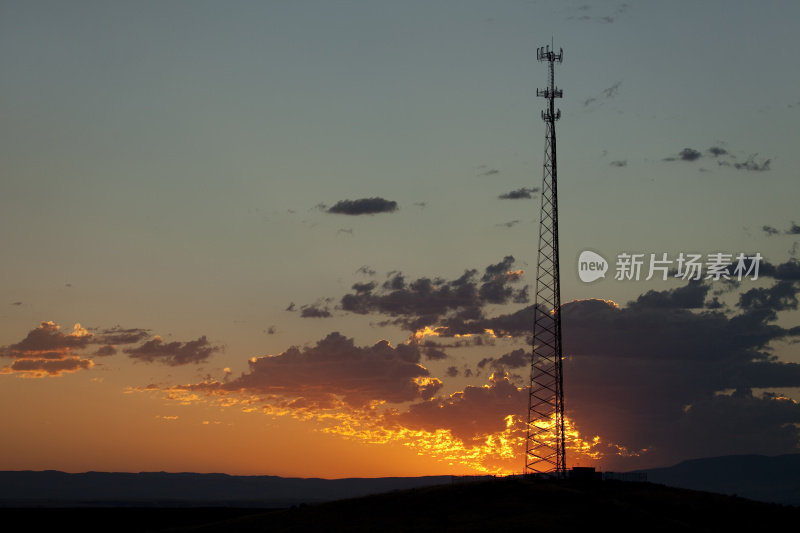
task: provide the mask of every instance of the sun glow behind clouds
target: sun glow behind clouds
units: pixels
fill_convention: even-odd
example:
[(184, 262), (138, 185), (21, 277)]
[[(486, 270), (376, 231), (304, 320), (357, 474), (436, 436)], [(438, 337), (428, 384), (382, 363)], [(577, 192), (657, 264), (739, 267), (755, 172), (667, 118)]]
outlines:
[[(308, 403), (302, 398), (289, 399), (273, 395), (256, 395), (238, 391), (227, 391), (216, 387), (217, 381), (198, 385), (170, 387), (166, 389), (150, 388), (129, 389), (129, 392), (156, 392), (181, 405), (203, 404), (220, 408), (236, 408), (245, 413), (260, 413), (272, 418), (287, 417), (316, 426), (316, 431), (371, 445), (399, 445), (411, 448), (417, 455), (429, 457), (468, 473), (503, 475), (521, 472), (525, 449), (526, 423), (519, 413), (492, 416), (500, 430), (489, 429), (480, 413), (475, 413), (473, 424), (474, 430), (472, 437), (468, 438), (446, 419), (433, 423), (420, 418), (415, 420), (411, 410), (401, 410), (401, 406), (390, 405), (383, 401), (376, 401), (363, 408), (352, 408), (343, 401), (335, 400), (325, 407)], [(605, 453), (620, 455), (630, 455), (624, 447), (603, 442), (600, 436), (584, 437), (579, 433), (573, 420), (567, 417), (565, 421), (567, 453), (571, 464), (592, 464), (602, 459)], [(461, 391), (451, 394), (448, 401), (459, 401), (465, 393)], [(494, 377), (493, 385), (485, 385), (476, 388), (488, 390), (502, 379)], [(448, 398), (440, 399), (439, 409), (447, 409)], [(525, 395), (525, 388), (515, 388), (520, 394)]]

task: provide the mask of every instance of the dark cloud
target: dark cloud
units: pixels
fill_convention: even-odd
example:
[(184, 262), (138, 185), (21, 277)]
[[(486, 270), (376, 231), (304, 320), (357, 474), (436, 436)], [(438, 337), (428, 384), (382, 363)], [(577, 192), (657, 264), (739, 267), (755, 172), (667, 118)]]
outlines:
[(711, 286), (698, 281), (690, 281), (688, 285), (674, 289), (662, 291), (651, 290), (644, 294), (638, 297), (636, 301), (629, 302), (628, 307), (654, 307), (669, 308), (698, 309), (704, 307), (706, 296)]
[(17, 306), (21, 306), (22, 304), (22, 302), (20, 301), (15, 301), (17, 302), (12, 302), (11, 305)]
[(758, 154), (754, 154), (749, 157), (744, 163), (733, 163), (733, 167), (741, 170), (761, 172), (770, 170), (770, 159), (762, 160), (761, 162), (757, 162), (755, 158)]
[(373, 276), (377, 273), (376, 272), (375, 270), (366, 265), (363, 265), (356, 270), (356, 273), (359, 273), (368, 276)]
[(788, 229), (782, 231), (772, 226), (766, 225), (762, 226), (762, 230), (769, 236), (777, 235), (781, 233), (788, 235), (800, 235), (800, 225), (798, 225), (793, 221)]
[(290, 303), (285, 309), (285, 311), (292, 312), (294, 312), (296, 309), (295, 303), (294, 302), (290, 302)]
[(596, 22), (606, 24), (610, 24), (614, 22), (618, 16), (624, 13), (631, 6), (626, 3), (620, 3), (614, 11), (604, 15), (596, 15), (592, 14), (592, 6), (584, 5), (574, 8), (581, 13), (569, 16), (567, 20), (574, 20), (592, 22)]
[(160, 362), (172, 366), (177, 366), (192, 363), (196, 364), (207, 360), (209, 356), (221, 349), (219, 347), (211, 345), (204, 335), (193, 341), (181, 342), (177, 341), (166, 343), (158, 335), (138, 347), (123, 350), (132, 358), (147, 362)]
[(430, 377), (429, 371), (420, 364), (420, 350), (414, 345), (400, 345), (393, 347), (386, 341), (381, 341), (370, 347), (356, 347), (353, 340), (335, 332), (317, 342), (315, 346), (302, 348), (293, 347), (277, 355), (260, 357), (251, 359), (248, 370), (239, 377), (224, 384), (212, 384), (212, 388), (229, 391), (275, 395), (285, 399), (301, 400), (304, 408), (332, 406), (338, 398), (351, 407), (365, 407), (376, 401), (395, 403), (432, 398), (441, 387), (441, 381)]
[(338, 202), (327, 210), (328, 213), (351, 215), (365, 215), (381, 213), (390, 213), (398, 210), (397, 202), (388, 200), (378, 197), (373, 197), (354, 200), (343, 200)]
[(312, 305), (302, 306), (300, 316), (303, 318), (327, 318), (332, 316), (330, 312), (327, 307), (320, 307)]
[(480, 370), (487, 366), (496, 372), (504, 374), (511, 369), (515, 369), (531, 365), (531, 352), (521, 348), (505, 354), (498, 358), (485, 358), (478, 362), (477, 366)]
[(531, 199), (539, 190), (538, 186), (534, 188), (522, 188), (505, 193), (498, 196), (499, 199)]
[(142, 341), (150, 337), (150, 330), (138, 328), (123, 328), (118, 325), (111, 328), (100, 330), (95, 330), (96, 341), (99, 343), (112, 344), (134, 344)]
[(114, 355), (119, 352), (116, 347), (112, 345), (103, 345), (96, 350), (93, 355), (100, 356), (109, 356)]
[[(756, 296), (750, 298), (749, 308), (732, 317), (715, 311), (696, 312), (675, 307), (676, 297), (674, 292), (647, 300), (669, 304), (653, 306), (634, 305), (623, 310), (603, 301), (583, 301), (567, 303), (563, 309), (564, 347), (567, 358), (564, 372), (571, 404), (569, 408), (581, 430), (624, 445), (630, 450), (648, 449), (648, 459), (665, 462), (702, 454), (696, 445), (709, 439), (718, 444), (714, 455), (741, 452), (742, 425), (736, 422), (739, 415), (732, 405), (738, 403), (754, 413), (763, 408), (766, 418), (778, 404), (753, 397), (749, 392), (752, 387), (800, 386), (800, 373), (791, 364), (774, 361), (769, 354), (771, 341), (789, 338), (800, 333), (775, 325), (776, 309), (793, 308), (782, 292), (777, 291), (758, 302), (762, 307), (755, 309)], [(760, 444), (748, 449), (746, 453), (767, 453), (777, 441), (788, 452), (785, 426), (800, 420), (800, 408), (788, 408), (784, 418), (765, 424), (759, 422)], [(715, 393), (733, 388), (741, 394), (736, 403)], [(699, 297), (688, 297), (689, 305), (697, 305)], [(793, 448), (800, 434), (790, 430), (794, 435)], [(755, 440), (748, 427), (746, 439)]]
[(447, 377), (456, 377), (459, 375), (459, 371), (457, 367), (453, 366), (449, 366), (446, 372)]
[(265, 330), (265, 332), (269, 335), (274, 335), (277, 331), (277, 330), (276, 326), (272, 325)]
[(622, 81), (621, 80), (616, 82), (609, 87), (601, 90), (600, 95), (596, 97), (591, 97), (587, 99), (583, 102), (583, 106), (587, 107), (592, 104), (598, 102), (602, 102), (606, 100), (610, 99), (614, 97), (619, 93), (619, 89), (621, 85)]
[[(799, 284), (781, 279), (771, 286), (743, 289), (737, 311), (720, 312), (708, 298), (711, 285), (695, 281), (679, 288), (647, 292), (623, 309), (610, 301), (582, 300), (565, 303), (562, 307), (565, 377), (568, 413), (582, 435), (599, 435), (604, 443), (612, 443), (603, 464), (613, 467), (664, 464), (706, 453), (716, 455), (731, 453), (792, 453), (800, 440), (800, 404), (775, 396), (753, 394), (756, 388), (800, 387), (800, 365), (778, 361), (773, 354), (773, 345), (778, 341), (792, 340), (800, 336), (800, 327), (784, 327), (778, 323), (778, 312), (797, 309)], [(530, 340), (533, 305), (515, 312), (488, 318), (443, 317), (434, 328), (441, 337), (480, 333), (490, 328), (496, 333)], [(499, 428), (501, 408), (492, 420), (471, 427), (459, 417), (471, 418), (468, 414), (439, 418), (449, 408), (443, 400), (433, 400), (401, 416), (405, 424), (429, 428), (435, 425), (450, 428), (464, 439), (476, 438), (481, 427), (487, 432)], [(490, 368), (499, 373), (526, 366), (529, 352), (518, 349), (499, 358), (483, 358), (477, 368)], [(767, 264), (768, 276), (794, 276), (799, 264), (793, 260), (778, 266)], [(740, 424), (740, 409), (743, 420), (753, 421), (753, 428)]]
[(603, 96), (607, 99), (612, 98), (617, 95), (622, 82), (618, 81), (611, 86), (607, 88), (602, 91)]
[(674, 161), (678, 160), (685, 161), (695, 161), (702, 157), (702, 153), (698, 151), (691, 148), (684, 148), (678, 155), (677, 157), (673, 156), (662, 159), (665, 161)]
[(504, 223), (500, 223), (496, 225), (498, 226), (510, 228), (514, 226), (520, 222), (520, 221), (515, 219), (516, 220), (509, 221)]
[(462, 391), (456, 392), (445, 398), (439, 398), (411, 405), (407, 411), (387, 418), (387, 424), (398, 423), (405, 427), (432, 432), (441, 429), (449, 429), (456, 438), (467, 444), (475, 444), (486, 439), (486, 434), (501, 433), (507, 426), (506, 418), (510, 414), (520, 413), (521, 407), (526, 404), (528, 395), (527, 390), (520, 390), (504, 376), (492, 375), (489, 386), (468, 386)]
[(771, 277), (777, 280), (787, 280), (800, 281), (800, 261), (794, 258), (792, 258), (785, 262), (777, 265), (774, 265), (766, 261), (762, 261), (759, 268), (759, 276)]
[(499, 174), (500, 171), (496, 169), (490, 169), (480, 174), (483, 176), (490, 176), (494, 175)]
[(714, 157), (717, 157), (728, 154), (728, 152), (726, 149), (719, 147), (711, 147), (706, 151)]
[(766, 288), (752, 288), (741, 294), (738, 305), (745, 309), (768, 309), (779, 311), (798, 308), (798, 301), (797, 294), (800, 290), (800, 285), (792, 281), (782, 280), (771, 286)]
[(408, 283), (401, 273), (395, 273), (382, 286), (354, 285), (353, 292), (341, 297), (340, 306), (343, 310), (360, 314), (376, 313), (396, 317), (390, 322), (413, 331), (437, 322), (445, 317), (457, 317), (462, 320), (475, 320), (483, 317), (482, 310), (486, 305), (527, 301), (527, 288), (516, 289), (512, 285), (520, 281), (523, 271), (513, 270), (514, 258), (507, 255), (500, 263), (488, 266), (479, 279), (477, 270), (467, 270), (461, 277), (449, 281), (439, 278), (420, 278)]
[(444, 359), (448, 357), (446, 353), (442, 350), (434, 347), (428, 347), (423, 349), (423, 352), (428, 360), (440, 360)]
[(610, 166), (619, 167), (626, 167), (627, 165), (627, 160), (616, 160), (609, 163)]
[(0, 374), (21, 373), (38, 377), (49, 376), (53, 377), (62, 375), (64, 373), (69, 373), (91, 368), (93, 364), (92, 360), (75, 357), (66, 357), (62, 359), (20, 359), (13, 361), (11, 365), (0, 370)]

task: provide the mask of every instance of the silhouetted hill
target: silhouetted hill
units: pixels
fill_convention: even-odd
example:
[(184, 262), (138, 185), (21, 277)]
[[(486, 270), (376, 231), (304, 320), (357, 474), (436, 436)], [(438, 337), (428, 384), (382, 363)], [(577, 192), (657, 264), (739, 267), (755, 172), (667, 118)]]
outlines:
[(673, 467), (645, 470), (649, 481), (677, 487), (728, 494), (734, 494), (755, 500), (800, 506), (800, 454), (791, 454), (772, 457), (757, 455), (743, 455), (701, 459), (685, 461)]
[(268, 508), (283, 508), (302, 503), (319, 502), (409, 488), (433, 485), (450, 482), (451, 476), (437, 476), (410, 478), (356, 478), (331, 480), (323, 479), (284, 478), (275, 476), (232, 476), (223, 474), (169, 473), (162, 472), (146, 473), (111, 473), (93, 472), (73, 474), (55, 471), (1, 471), (0, 476), (0, 507), (39, 506), (92, 506), (135, 507), (226, 506)]
[(581, 531), (595, 529), (654, 531), (766, 531), (800, 521), (800, 508), (757, 502), (736, 497), (692, 491), (648, 483), (609, 481), (560, 482), (517, 478), (499, 478), (495, 480), (420, 488), (308, 506), (261, 515), (250, 515), (208, 525), (169, 530), (188, 533), (324, 531), (378, 531), (387, 532), (418, 531), (455, 532), (528, 530), (543, 531)]

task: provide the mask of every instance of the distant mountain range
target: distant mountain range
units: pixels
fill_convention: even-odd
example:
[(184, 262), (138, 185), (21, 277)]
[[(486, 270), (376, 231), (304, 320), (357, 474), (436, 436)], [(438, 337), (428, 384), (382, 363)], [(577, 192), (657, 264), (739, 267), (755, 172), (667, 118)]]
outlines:
[(172, 506), (217, 506), (283, 508), (304, 503), (321, 502), (398, 490), (451, 483), (452, 476), (441, 476), (398, 478), (356, 478), (331, 480), (314, 478), (284, 478), (276, 476), (233, 476), (224, 474), (174, 473), (159, 472), (137, 473), (114, 473), (92, 472), (71, 474), (57, 471), (0, 471), (0, 507), (29, 506), (89, 506), (93, 507)]
[(800, 453), (780, 456), (741, 455), (688, 460), (671, 467), (645, 470), (649, 482), (671, 486), (738, 496), (760, 501), (800, 506)]
[[(394, 478), (307, 479), (270, 476), (232, 476), (223, 474), (169, 473), (112, 473), (92, 472), (72, 474), (55, 471), (2, 471), (0, 475), (0, 507), (52, 506), (57, 507), (198, 507), (206, 506), (277, 508), (355, 497), (397, 490), (425, 487), (482, 479), (445, 476)], [(800, 506), (800, 454), (771, 457), (751, 455), (710, 458), (686, 461), (672, 467), (644, 470), (650, 482), (676, 487), (713, 492), (763, 501)]]

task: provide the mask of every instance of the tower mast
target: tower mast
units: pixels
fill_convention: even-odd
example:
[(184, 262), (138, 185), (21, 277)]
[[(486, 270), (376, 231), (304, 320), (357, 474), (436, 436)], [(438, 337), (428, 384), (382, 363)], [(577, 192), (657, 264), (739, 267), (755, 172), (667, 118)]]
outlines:
[(548, 87), (543, 90), (537, 89), (537, 96), (547, 99), (547, 109), (540, 113), (546, 125), (546, 135), (541, 193), (541, 201), (534, 315), (525, 463), (524, 474), (545, 474), (561, 478), (566, 477), (566, 466), (563, 389), (558, 228), (556, 135), (555, 124), (562, 114), (555, 108), (554, 99), (563, 97), (563, 91), (556, 88), (554, 80), (554, 65), (563, 61), (563, 48), (557, 53), (548, 46), (537, 49), (537, 60), (548, 62), (549, 72)]

